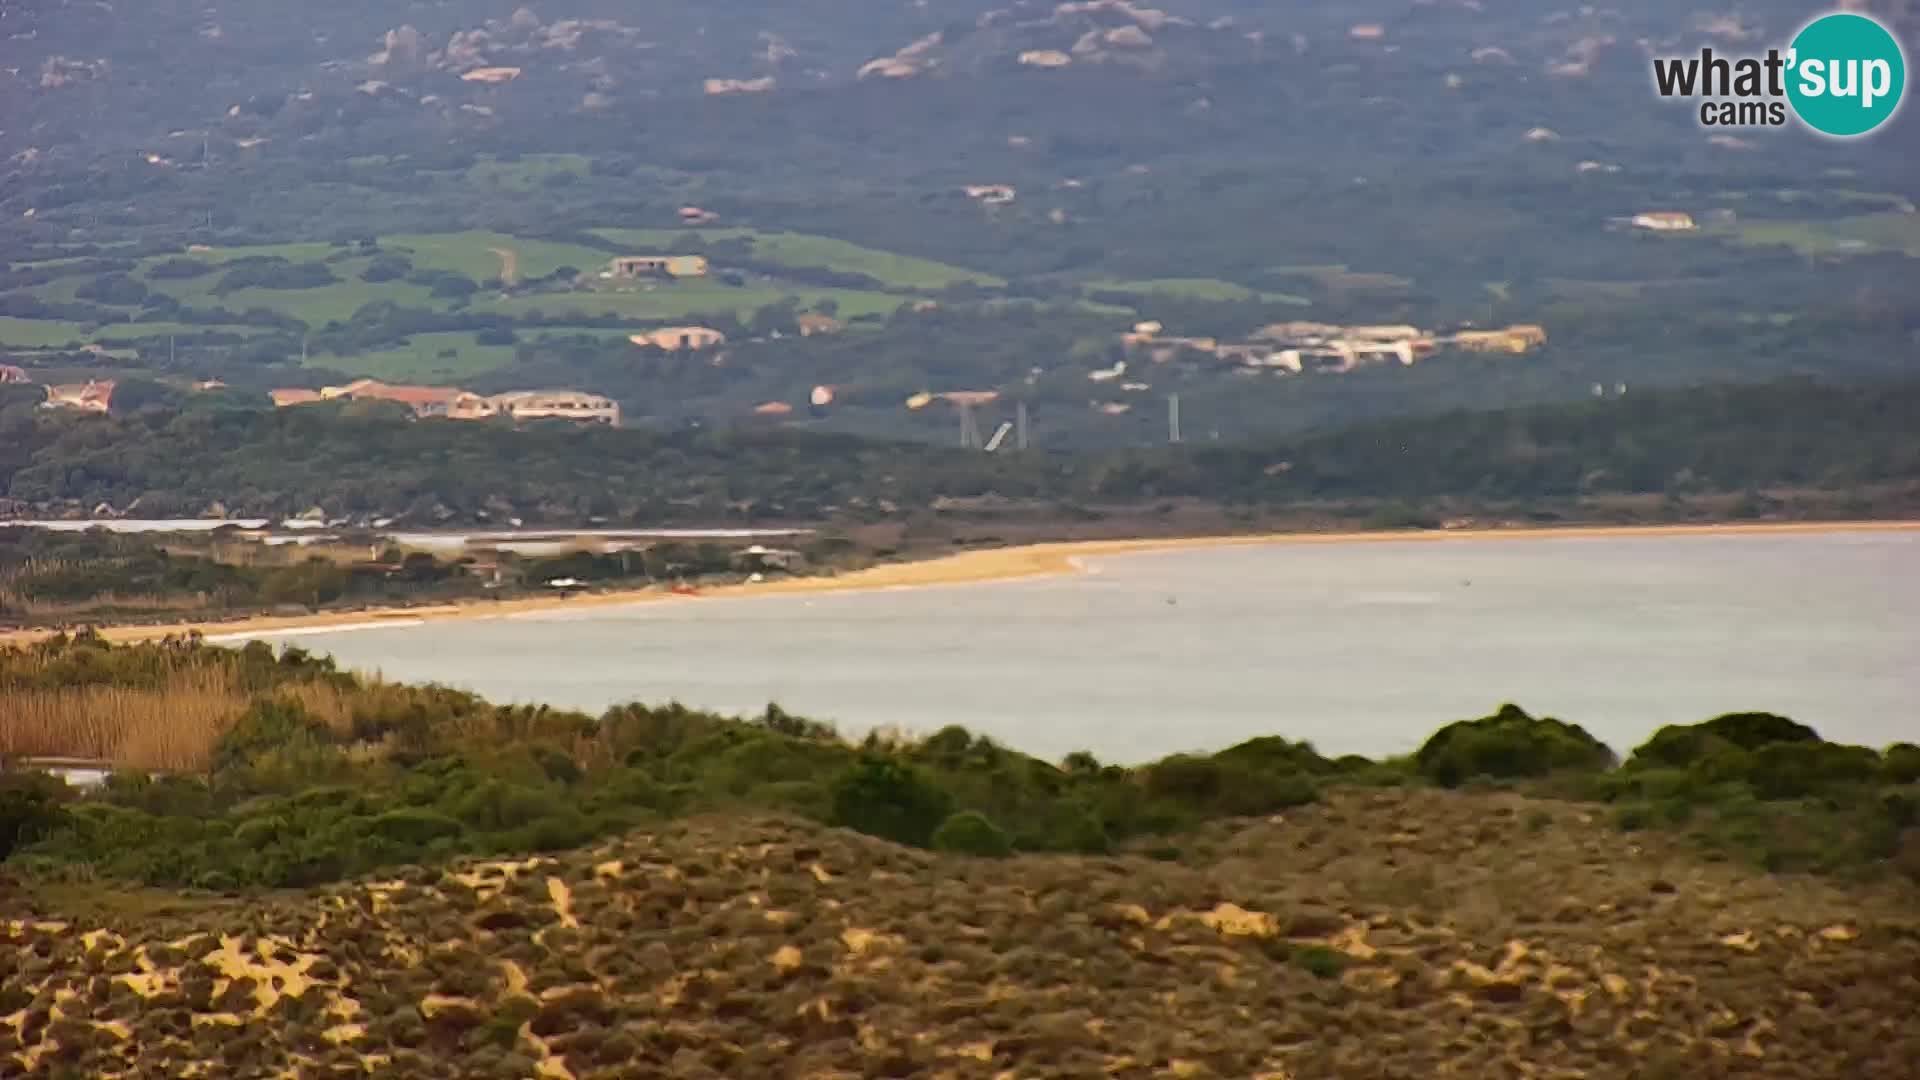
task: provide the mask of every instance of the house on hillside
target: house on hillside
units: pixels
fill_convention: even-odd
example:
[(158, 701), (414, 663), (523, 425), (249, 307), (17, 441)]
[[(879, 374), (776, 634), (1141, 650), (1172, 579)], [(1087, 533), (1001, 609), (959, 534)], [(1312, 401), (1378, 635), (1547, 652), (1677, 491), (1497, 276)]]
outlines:
[(450, 419), (463, 420), (485, 420), (500, 415), (500, 408), (495, 398), (467, 391), (463, 391), (450, 403), (447, 414)]
[(616, 257), (609, 261), (608, 270), (611, 276), (618, 279), (633, 279), (647, 277), (689, 278), (706, 276), (709, 271), (709, 262), (703, 255), (648, 255)]
[(843, 329), (843, 324), (836, 318), (816, 312), (802, 312), (795, 317), (800, 334), (804, 337), (820, 334), (833, 334)]
[(1448, 341), (1456, 348), (1471, 352), (1523, 354), (1543, 346), (1548, 338), (1544, 328), (1534, 324), (1517, 324), (1502, 329), (1484, 330), (1465, 330), (1457, 332)]
[(1014, 202), (1017, 197), (1017, 190), (1011, 186), (1000, 184), (966, 185), (963, 190), (969, 198), (987, 205), (1004, 205)]
[(0, 364), (0, 385), (9, 384), (26, 384), (31, 381), (24, 369), (16, 366)]
[(601, 395), (566, 389), (510, 391), (487, 399), (498, 415), (507, 415), (515, 420), (562, 419), (619, 426), (620, 408), (617, 402)]
[(390, 385), (371, 379), (361, 379), (340, 388), (328, 387), (321, 391), (322, 397), (328, 399), (343, 397), (353, 400), (373, 400), (390, 401), (406, 405), (417, 417), (448, 416), (453, 404), (464, 392), (457, 388), (428, 386)]
[(629, 339), (634, 345), (655, 347), (669, 351), (696, 351), (719, 346), (725, 344), (727, 338), (720, 331), (705, 327), (693, 326), (673, 326), (633, 335)]
[(1688, 231), (1696, 229), (1697, 225), (1692, 216), (1686, 212), (1666, 211), (1653, 211), (1637, 214), (1630, 219), (1630, 223), (1633, 227), (1652, 231)]
[(1353, 338), (1371, 342), (1412, 341), (1423, 336), (1423, 332), (1417, 327), (1401, 324), (1391, 325), (1356, 325), (1346, 329), (1347, 335)]
[(803, 554), (796, 550), (768, 548), (757, 543), (730, 555), (730, 561), (735, 569), (750, 572), (773, 571), (790, 571), (805, 560)]
[(115, 382), (111, 380), (90, 380), (83, 384), (51, 385), (47, 387), (47, 400), (41, 404), (41, 408), (63, 408), (90, 412), (105, 413), (109, 411)]

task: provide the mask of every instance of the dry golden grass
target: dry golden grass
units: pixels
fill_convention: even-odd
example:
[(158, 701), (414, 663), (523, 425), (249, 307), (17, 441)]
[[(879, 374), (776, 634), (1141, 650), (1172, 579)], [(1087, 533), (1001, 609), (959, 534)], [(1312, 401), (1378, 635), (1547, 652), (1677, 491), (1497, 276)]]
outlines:
[[(1913, 887), (1810, 881), (1700, 861), (1677, 837), (1623, 836), (1580, 808), (1497, 793), (1345, 792), (1277, 818), (1219, 824), (1205, 837), (1218, 854), (1171, 864), (1133, 857), (970, 859), (919, 852), (820, 826), (776, 819), (715, 817), (676, 822), (570, 854), (464, 862), (443, 870), (412, 868), (314, 893), (279, 893), (197, 909), (165, 894), (65, 888), (0, 917), (0, 967), (28, 1022), (0, 1025), (0, 1070), (37, 1075), (292, 1075), (632, 1077), (907, 1076), (976, 1080), (1081, 1077), (1318, 1078), (1761, 1076), (1805, 1080), (1842, 1076), (1910, 1080), (1920, 1047), (1910, 1001), (1920, 942)], [(1527, 827), (1534, 812), (1554, 814), (1551, 827)]]
[(354, 729), (355, 703), (364, 707), (371, 703), (379, 703), (405, 692), (387, 683), (370, 682), (360, 689), (346, 690), (335, 684), (319, 682), (304, 682), (281, 688), (275, 695), (278, 699), (300, 706), (310, 715), (324, 724), (335, 737), (343, 739), (350, 738)]
[(168, 675), (157, 689), (94, 687), (9, 690), (0, 701), (0, 754), (68, 756), (104, 759), (122, 767), (167, 770), (200, 770), (206, 767), (215, 743), (245, 708), (246, 698), (220, 669), (188, 668)]

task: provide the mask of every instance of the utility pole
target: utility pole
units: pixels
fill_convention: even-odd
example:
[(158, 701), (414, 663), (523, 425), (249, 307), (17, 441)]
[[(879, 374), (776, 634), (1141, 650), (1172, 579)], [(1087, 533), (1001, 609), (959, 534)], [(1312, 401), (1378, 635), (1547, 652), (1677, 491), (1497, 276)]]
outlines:
[(175, 348), (175, 339), (174, 335), (169, 335), (169, 368), (172, 369), (175, 364), (176, 353)]
[(961, 445), (963, 449), (974, 449), (980, 446), (981, 440), (972, 404), (967, 402), (960, 403)]
[(1020, 450), (1025, 450), (1029, 447), (1027, 406), (1024, 400), (1017, 402), (1016, 420), (1017, 431), (1016, 436), (1016, 447)]
[(1181, 442), (1179, 395), (1175, 393), (1169, 396), (1169, 444), (1177, 444)]

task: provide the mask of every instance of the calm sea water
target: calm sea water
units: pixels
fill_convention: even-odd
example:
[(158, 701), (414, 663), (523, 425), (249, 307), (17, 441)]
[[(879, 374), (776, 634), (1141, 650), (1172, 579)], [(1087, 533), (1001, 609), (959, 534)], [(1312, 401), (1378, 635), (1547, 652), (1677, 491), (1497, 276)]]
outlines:
[(334, 654), (347, 667), (471, 688), (493, 699), (598, 709), (616, 701), (670, 699), (729, 712), (756, 712), (769, 701), (856, 732), (885, 724), (925, 732), (953, 722), (1048, 758), (1087, 748), (1105, 760), (1131, 762), (1182, 750), (1216, 749), (1261, 733), (1310, 740), (1325, 752), (1376, 755), (1410, 751), (1443, 722), (1486, 714), (1504, 701), (1580, 723), (1624, 753), (1658, 727), (1751, 708), (1786, 713), (1839, 740), (1879, 746), (1920, 736), (1920, 534), (1829, 534), (1474, 540), (1221, 548), (1087, 559), (1088, 575), (1000, 583), (829, 595), (697, 600), (267, 637)]

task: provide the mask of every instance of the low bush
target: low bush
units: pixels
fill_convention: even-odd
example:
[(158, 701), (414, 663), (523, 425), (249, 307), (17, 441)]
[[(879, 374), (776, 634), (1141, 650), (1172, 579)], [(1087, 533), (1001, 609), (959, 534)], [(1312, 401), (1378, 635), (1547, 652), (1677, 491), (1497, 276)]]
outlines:
[(1448, 724), (1430, 737), (1414, 756), (1421, 773), (1441, 786), (1456, 787), (1479, 776), (1499, 779), (1544, 777), (1559, 772), (1601, 772), (1615, 765), (1615, 754), (1581, 727), (1550, 718), (1534, 718), (1515, 705), (1506, 704), (1490, 717)]
[(925, 847), (951, 810), (951, 797), (918, 768), (890, 758), (869, 754), (841, 774), (832, 785), (832, 823), (900, 843)]
[(31, 844), (64, 826), (68, 819), (64, 804), (68, 798), (67, 786), (57, 779), (40, 774), (0, 775), (0, 861), (6, 858), (17, 848)]
[[(298, 886), (448, 857), (568, 848), (666, 816), (739, 808), (794, 814), (910, 845), (993, 857), (1012, 851), (1102, 853), (1118, 848), (1179, 860), (1174, 834), (1225, 817), (1269, 814), (1318, 799), (1322, 786), (1477, 782), (1609, 803), (1620, 827), (1680, 829), (1713, 847), (1775, 869), (1838, 870), (1912, 862), (1920, 828), (1920, 748), (1904, 744), (1882, 753), (1824, 742), (1812, 730), (1773, 714), (1741, 713), (1658, 732), (1621, 767), (1605, 770), (1613, 755), (1579, 728), (1506, 707), (1491, 717), (1447, 726), (1409, 759), (1326, 758), (1309, 745), (1275, 737), (1254, 738), (1213, 755), (1177, 755), (1136, 768), (1105, 765), (1084, 752), (1051, 765), (954, 726), (911, 743), (874, 737), (858, 748), (824, 725), (771, 707), (755, 718), (731, 719), (678, 706), (620, 705), (597, 717), (556, 709), (493, 705), (460, 690), (365, 683), (296, 648), (216, 649), (190, 639), (121, 648), (87, 633), (0, 652), (0, 695), (110, 689), (175, 704), (134, 716), (124, 737), (158, 741), (189, 721), (200, 735), (202, 773), (155, 776), (127, 770), (81, 798), (47, 777), (0, 775), (0, 851), (34, 867), (82, 866), (101, 877), (222, 889)], [(1553, 826), (1539, 811), (1523, 820), (1534, 833)]]
[(1012, 853), (1013, 845), (1007, 834), (981, 813), (969, 810), (951, 815), (933, 832), (930, 846), (939, 851), (987, 857), (1003, 857)]

